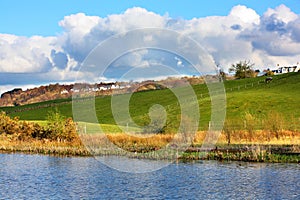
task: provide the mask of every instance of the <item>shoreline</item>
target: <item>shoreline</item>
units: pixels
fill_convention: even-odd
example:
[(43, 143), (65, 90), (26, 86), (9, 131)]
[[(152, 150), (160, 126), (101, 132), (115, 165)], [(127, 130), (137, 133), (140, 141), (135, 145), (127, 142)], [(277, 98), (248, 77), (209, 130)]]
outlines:
[[(258, 145), (260, 144), (253, 145), (237, 144), (235, 145), (217, 145), (215, 149), (209, 149), (205, 150), (198, 147), (190, 147), (184, 152), (176, 157), (172, 154), (168, 155), (164, 153), (160, 154), (152, 154), (156, 151), (151, 151), (144, 153), (129, 152), (129, 154), (116, 152), (111, 152), (107, 151), (103, 154), (100, 150), (98, 156), (125, 156), (130, 158), (164, 160), (170, 159), (185, 162), (189, 162), (199, 160), (235, 161), (271, 163), (300, 163), (300, 145)], [(7, 154), (15, 154), (13, 153), (44, 155), (50, 156), (75, 157), (94, 157), (83, 145), (66, 143), (51, 142), (45, 143), (41, 141), (35, 141), (27, 142), (20, 141), (16, 142), (0, 141), (0, 153)]]

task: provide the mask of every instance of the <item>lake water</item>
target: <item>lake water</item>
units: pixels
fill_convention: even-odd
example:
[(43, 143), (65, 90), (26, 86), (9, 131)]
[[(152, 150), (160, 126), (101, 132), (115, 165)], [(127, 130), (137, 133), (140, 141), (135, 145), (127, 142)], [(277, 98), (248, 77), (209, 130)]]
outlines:
[(136, 174), (123, 172), (110, 168), (93, 158), (71, 157), (58, 157), (35, 155), (13, 154), (0, 154), (0, 199), (300, 199), (300, 165), (296, 164), (276, 164), (244, 163), (240, 162), (222, 163), (214, 161), (210, 161), (191, 163), (175, 163), (154, 172)]

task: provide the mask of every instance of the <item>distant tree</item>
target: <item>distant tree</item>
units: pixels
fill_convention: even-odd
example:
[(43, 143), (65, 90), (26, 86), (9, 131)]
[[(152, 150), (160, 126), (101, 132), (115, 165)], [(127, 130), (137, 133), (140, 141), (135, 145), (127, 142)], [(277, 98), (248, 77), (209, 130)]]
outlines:
[(255, 73), (253, 69), (254, 64), (249, 61), (248, 61), (244, 60), (246, 61), (241, 61), (235, 64), (232, 64), (231, 68), (229, 68), (229, 72), (235, 72), (235, 77), (239, 79), (247, 78), (252, 77), (254, 77)]

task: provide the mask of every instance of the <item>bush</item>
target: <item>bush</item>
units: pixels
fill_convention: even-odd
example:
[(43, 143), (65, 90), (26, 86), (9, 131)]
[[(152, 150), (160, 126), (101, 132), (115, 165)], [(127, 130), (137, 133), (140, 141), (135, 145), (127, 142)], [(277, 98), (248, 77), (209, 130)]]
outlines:
[(19, 128), (19, 122), (18, 118), (11, 119), (9, 116), (7, 116), (5, 112), (1, 112), (0, 115), (0, 134), (5, 134), (10, 135), (21, 132), (20, 131)]
[(67, 119), (62, 115), (60, 113), (57, 109), (54, 111), (49, 112), (47, 119), (48, 123), (47, 122), (46, 130), (48, 131), (49, 135), (47, 135), (48, 138), (53, 140), (62, 141), (71, 141), (77, 137), (76, 128), (75, 124), (71, 118), (67, 118)]
[(21, 121), (17, 118), (12, 119), (3, 112), (0, 113), (0, 134), (11, 135), (13, 139), (21, 140), (26, 141), (33, 139), (47, 139), (61, 141), (72, 141), (79, 137), (77, 137), (76, 127), (75, 124), (71, 118), (67, 118), (67, 119), (63, 116), (56, 110), (55, 112), (50, 112), (48, 116), (48, 121), (47, 126), (43, 127), (36, 123)]
[(3, 134), (15, 136), (13, 138), (20, 140), (29, 140), (33, 138), (41, 138), (43, 132), (44, 132), (42, 127), (35, 123), (21, 121), (20, 122), (18, 118), (14, 118), (12, 119), (3, 112), (1, 113), (0, 114), (0, 134)]
[(234, 131), (234, 125), (236, 124), (231, 123), (233, 122), (228, 120), (226, 121), (225, 122), (223, 128), (223, 132), (225, 135), (228, 146), (231, 142), (232, 135)]
[(268, 113), (264, 122), (264, 129), (270, 133), (269, 136), (269, 137), (273, 137), (274, 136), (278, 139), (280, 138), (282, 133), (284, 121), (283, 117), (277, 112), (276, 111), (272, 111)]
[(143, 133), (165, 133), (166, 127), (166, 121), (167, 117), (165, 112), (163, 108), (162, 107), (158, 105), (154, 105), (151, 109), (150, 108), (149, 115), (144, 117), (144, 124)]
[(246, 111), (244, 118), (245, 125), (245, 129), (246, 129), (248, 133), (248, 137), (250, 141), (253, 141), (254, 137), (255, 129), (256, 123), (257, 125), (257, 120), (251, 113), (247, 112)]
[(43, 127), (36, 123), (32, 123), (32, 125), (33, 127), (31, 136), (34, 138), (39, 139), (45, 139), (49, 138), (50, 132), (48, 131)]

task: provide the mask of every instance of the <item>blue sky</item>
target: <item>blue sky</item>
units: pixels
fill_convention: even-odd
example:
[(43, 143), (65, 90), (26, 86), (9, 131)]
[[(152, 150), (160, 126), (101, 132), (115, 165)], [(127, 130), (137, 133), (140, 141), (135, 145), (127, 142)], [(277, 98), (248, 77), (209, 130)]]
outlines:
[(94, 15), (102, 17), (112, 14), (118, 14), (123, 12), (127, 9), (135, 6), (145, 8), (150, 11), (163, 15), (167, 13), (171, 18), (180, 18), (189, 19), (216, 15), (220, 16), (227, 15), (230, 11), (232, 7), (239, 4), (244, 5), (255, 10), (259, 14), (261, 14), (267, 10), (267, 8), (274, 8), (283, 3), (297, 13), (300, 13), (300, 4), (299, 0), (265, 0), (261, 1), (247, 0), (208, 0), (191, 0), (187, 1), (179, 0), (133, 0), (129, 1), (119, 0), (111, 0), (107, 1), (95, 0), (52, 0), (48, 1), (34, 0), (2, 0), (0, 4), (0, 33), (7, 33), (26, 36), (39, 35), (45, 36), (56, 35), (62, 31), (58, 24), (58, 21), (62, 20), (65, 16), (76, 13), (82, 12), (88, 15)]
[[(84, 74), (79, 70), (84, 60), (92, 49), (100, 43), (117, 34), (136, 29), (151, 27), (175, 31), (194, 40), (206, 50), (211, 61), (219, 65), (226, 71), (232, 64), (244, 60), (249, 60), (254, 63), (256, 69), (276, 68), (277, 66), (294, 65), (300, 61), (300, 5), (299, 0), (266, 0), (262, 1), (246, 0), (237, 1), (233, 0), (192, 0), (188, 1), (168, 0), (161, 1), (147, 0), (120, 1), (112, 0), (107, 1), (91, 0), (52, 0), (48, 1), (34, 0), (0, 0), (0, 93), (16, 87), (27, 88), (42, 84), (52, 83), (75, 82), (79, 76), (84, 80)], [(169, 66), (181, 73), (191, 75), (194, 71), (183, 55), (174, 55), (145, 49), (140, 51), (131, 52), (118, 59), (109, 71), (109, 76), (100, 78), (105, 81), (120, 77), (125, 72), (139, 66), (148, 67), (159, 69), (159, 66)], [(115, 44), (105, 53), (110, 53), (119, 48), (121, 44)], [(162, 36), (158, 36), (155, 42), (163, 44)], [(94, 77), (95, 81), (100, 80)]]

